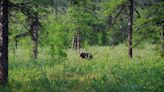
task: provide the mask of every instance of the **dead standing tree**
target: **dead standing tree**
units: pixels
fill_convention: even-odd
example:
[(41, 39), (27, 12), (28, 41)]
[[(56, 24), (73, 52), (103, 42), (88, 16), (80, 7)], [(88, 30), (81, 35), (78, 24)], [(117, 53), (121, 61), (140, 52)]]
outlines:
[(22, 35), (22, 34), (26, 34), (27, 35), (23, 35), (23, 37), (26, 36), (30, 35), (32, 39), (33, 43), (33, 59), (37, 59), (38, 51), (38, 35), (40, 34), (38, 34), (41, 27), (41, 24), (39, 20), (38, 13), (32, 9), (34, 8), (30, 6), (34, 6), (36, 5), (31, 5), (31, 3), (29, 2), (25, 2), (27, 3), (22, 3), (16, 4), (10, 3), (10, 7), (16, 10), (18, 10), (24, 14), (27, 18), (27, 20), (26, 20), (28, 23), (29, 27), (25, 28), (28, 30), (28, 34), (27, 32), (21, 34), (19, 34), (14, 38), (17, 40), (22, 37)]
[(38, 32), (40, 28), (40, 25), (41, 27), (39, 20), (38, 15), (39, 14), (35, 13), (31, 16), (28, 16), (28, 18), (30, 22), (30, 26), (29, 31), (31, 34), (32, 39), (33, 43), (33, 58), (36, 59), (37, 59), (38, 51)]

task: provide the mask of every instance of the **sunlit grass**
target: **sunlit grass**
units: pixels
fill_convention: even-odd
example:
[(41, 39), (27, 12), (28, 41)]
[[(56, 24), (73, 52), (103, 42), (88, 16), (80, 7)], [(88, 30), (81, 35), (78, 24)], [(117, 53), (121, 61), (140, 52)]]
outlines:
[(67, 51), (68, 57), (60, 60), (56, 59), (51, 59), (49, 55), (47, 50), (40, 49), (39, 55), (38, 62), (34, 62), (31, 58), (30, 49), (17, 49), (14, 54), (10, 51), (9, 62), (9, 84), (8, 88), (1, 90), (8, 92), (112, 92), (162, 92), (164, 89), (164, 59), (160, 58), (156, 52), (156, 51), (152, 50), (151, 45), (147, 48), (138, 49), (134, 49), (134, 58), (129, 60), (127, 52), (127, 46), (120, 44), (122, 45), (117, 46), (113, 48), (107, 46), (101, 47), (95, 47), (97, 46), (87, 48), (82, 50), (90, 52), (94, 55), (92, 60), (82, 59), (79, 57), (78, 52), (71, 50), (71, 49)]

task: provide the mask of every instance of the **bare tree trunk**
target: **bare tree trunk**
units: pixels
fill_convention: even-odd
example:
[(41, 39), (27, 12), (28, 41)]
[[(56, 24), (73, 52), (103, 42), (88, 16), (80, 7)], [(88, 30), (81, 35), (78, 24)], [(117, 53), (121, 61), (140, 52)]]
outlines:
[(76, 50), (77, 48), (76, 49), (77, 45), (77, 38), (75, 33), (72, 40), (72, 46), (73, 50)]
[(29, 17), (30, 19), (31, 21), (32, 19), (30, 26), (30, 31), (32, 36), (33, 46), (33, 59), (35, 59), (36, 61), (38, 54), (38, 33), (40, 25), (39, 19), (38, 18), (38, 14), (37, 13), (35, 14), (34, 15)]
[(133, 27), (132, 29), (133, 23), (133, 7), (134, 9), (133, 4), (133, 0), (129, 0), (130, 6), (129, 4), (128, 10), (129, 8), (129, 13), (128, 26), (128, 49), (129, 47), (128, 51), (129, 57), (132, 58), (133, 56), (132, 43), (132, 35)]
[(75, 35), (73, 35), (72, 42), (72, 48), (74, 51), (75, 47)]
[(8, 0), (1, 0), (0, 3), (0, 84), (5, 85), (8, 83), (8, 11), (9, 13), (8, 8)]
[(77, 47), (76, 47), (79, 52), (80, 50), (80, 34), (78, 29), (77, 36)]
[(161, 57), (164, 57), (164, 26), (163, 24), (163, 28), (161, 32)]
[(74, 34), (73, 43), (73, 49), (76, 50), (80, 51), (80, 46), (81, 48), (80, 43), (80, 29), (78, 27), (77, 30), (75, 31), (78, 31)]
[(33, 35), (34, 36), (33, 41), (33, 55), (34, 59), (37, 59), (38, 53), (38, 30), (34, 30)]
[(77, 30), (78, 32), (74, 34), (74, 37), (72, 43), (72, 47), (75, 51), (76, 50), (80, 51), (80, 46), (81, 48), (80, 43), (80, 35), (79, 30)]

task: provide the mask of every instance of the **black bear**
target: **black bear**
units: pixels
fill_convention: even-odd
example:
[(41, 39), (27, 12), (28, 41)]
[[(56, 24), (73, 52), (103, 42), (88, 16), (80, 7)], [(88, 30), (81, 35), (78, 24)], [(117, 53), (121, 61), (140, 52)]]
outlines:
[(92, 59), (93, 57), (91, 53), (85, 52), (80, 52), (80, 56), (81, 58)]

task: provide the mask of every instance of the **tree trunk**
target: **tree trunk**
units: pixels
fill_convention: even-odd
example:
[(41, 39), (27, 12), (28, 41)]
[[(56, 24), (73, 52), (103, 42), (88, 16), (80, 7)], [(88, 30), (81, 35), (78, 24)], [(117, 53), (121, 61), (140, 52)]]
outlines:
[(8, 11), (9, 13), (8, 8), (8, 0), (1, 0), (0, 3), (0, 84), (5, 85), (8, 83)]
[(80, 34), (78, 29), (77, 38), (77, 50), (80, 51)]
[(76, 49), (77, 45), (77, 38), (75, 33), (72, 40), (72, 46), (73, 50), (77, 50), (77, 47)]
[(32, 36), (33, 46), (33, 59), (35, 59), (36, 61), (38, 54), (38, 33), (40, 25), (39, 19), (38, 18), (38, 14), (37, 13), (30, 17), (30, 21), (31, 19), (32, 21), (30, 25), (30, 31)]
[(33, 35), (34, 36), (33, 41), (33, 55), (34, 59), (37, 59), (38, 53), (38, 30), (34, 30)]
[(132, 29), (133, 23), (133, 7), (134, 9), (133, 4), (133, 0), (129, 0), (130, 5), (129, 6), (128, 8), (129, 12), (128, 27), (128, 49), (129, 47), (128, 51), (129, 57), (132, 58), (133, 56), (132, 43), (132, 35), (133, 27)]
[(101, 37), (102, 41), (102, 45), (105, 46), (106, 46), (106, 43), (107, 35), (106, 31), (102, 31), (102, 39)]
[(75, 50), (79, 50), (80, 52), (80, 46), (81, 48), (80, 43), (80, 35), (79, 30), (77, 30), (78, 32), (74, 34), (74, 37), (72, 43), (72, 48)]
[(163, 30), (161, 32), (161, 57), (164, 57), (164, 24), (163, 26)]

